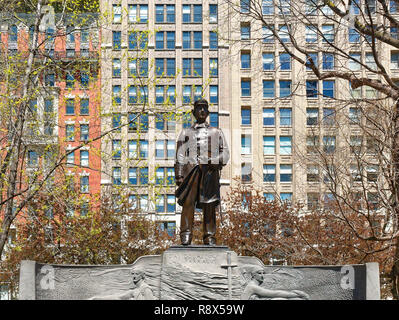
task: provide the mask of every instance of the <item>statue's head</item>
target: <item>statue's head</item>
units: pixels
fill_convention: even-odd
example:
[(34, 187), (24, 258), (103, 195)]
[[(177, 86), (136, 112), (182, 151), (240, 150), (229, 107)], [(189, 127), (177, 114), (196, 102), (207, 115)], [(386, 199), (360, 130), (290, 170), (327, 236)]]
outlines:
[(260, 282), (262, 282), (264, 278), (264, 268), (260, 266), (254, 266), (251, 271), (252, 278)]
[(135, 268), (131, 270), (131, 273), (133, 278), (133, 282), (136, 283), (142, 279), (144, 279), (145, 275), (144, 271), (141, 269), (140, 269)]
[(203, 99), (201, 99), (194, 102), (194, 107), (192, 112), (195, 118), (198, 123), (202, 123), (206, 121), (206, 119), (208, 116), (209, 115), (208, 104), (207, 100)]

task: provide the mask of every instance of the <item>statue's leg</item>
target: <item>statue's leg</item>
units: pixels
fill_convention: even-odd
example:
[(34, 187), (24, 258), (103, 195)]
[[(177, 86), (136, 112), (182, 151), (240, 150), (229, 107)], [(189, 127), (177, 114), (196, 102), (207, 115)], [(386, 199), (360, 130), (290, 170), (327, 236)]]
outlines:
[(203, 204), (203, 240), (204, 244), (209, 245), (215, 245), (216, 243), (216, 236), (215, 238), (216, 230), (216, 206), (212, 203), (208, 204)]
[(182, 245), (190, 245), (192, 240), (192, 234), (194, 218), (194, 212), (198, 189), (198, 179), (196, 179), (192, 185), (183, 205), (181, 216), (180, 225), (180, 236)]

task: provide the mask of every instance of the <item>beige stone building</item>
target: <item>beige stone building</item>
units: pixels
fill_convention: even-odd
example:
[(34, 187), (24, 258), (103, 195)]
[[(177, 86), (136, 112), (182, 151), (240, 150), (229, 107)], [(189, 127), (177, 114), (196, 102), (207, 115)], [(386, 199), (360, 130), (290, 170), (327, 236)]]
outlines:
[[(130, 198), (132, 205), (147, 210), (169, 230), (179, 227), (179, 209), (174, 203), (174, 185), (156, 184), (157, 178), (172, 176), (174, 143), (184, 123), (182, 112), (191, 110), (191, 101), (202, 95), (211, 102), (211, 123), (223, 129), (230, 146), (231, 158), (222, 175), (222, 194), (226, 195), (236, 176), (262, 190), (266, 199), (303, 201), (310, 207), (331, 196), (323, 181), (323, 169), (312, 162), (312, 147), (320, 146), (325, 154), (335, 153), (335, 161), (344, 162), (350, 167), (351, 160), (348, 140), (362, 134), (355, 120), (357, 109), (356, 103), (343, 105), (342, 101), (348, 101), (348, 97), (370, 96), (375, 93), (370, 89), (350, 90), (348, 81), (337, 79), (317, 80), (312, 71), (288, 56), (283, 47), (259, 21), (253, 21), (245, 14), (240, 14), (224, 1), (211, 0), (141, 1), (101, 1), (101, 13), (108, 13), (102, 37), (102, 114), (114, 115), (103, 122), (103, 131), (133, 119), (132, 113), (148, 109), (148, 116), (140, 119), (142, 127), (139, 135), (130, 124), (103, 140), (102, 188), (107, 191), (119, 186), (128, 186), (132, 191)], [(306, 25), (279, 13), (272, 1), (262, 1), (264, 19), (273, 25), (288, 47), (293, 48), (286, 28), (287, 23), (294, 27), (296, 40), (309, 50), (314, 51), (313, 57), (323, 71), (343, 69), (352, 71), (356, 74), (377, 77), (347, 59), (339, 58), (325, 42), (331, 41), (368, 65), (373, 63), (368, 50), (350, 29), (332, 23), (327, 9), (321, 14), (308, 15), (309, 21), (322, 31), (322, 36)], [(161, 125), (157, 114), (168, 110), (180, 115), (174, 123), (170, 117)], [(392, 67), (391, 48), (381, 47), (384, 53), (381, 62)], [(148, 96), (148, 103), (142, 104), (142, 96)], [(391, 72), (395, 73), (398, 66), (395, 62)], [(165, 195), (151, 204), (159, 194)], [(142, 154), (135, 160), (134, 153)], [(168, 98), (171, 103), (164, 105)], [(149, 179), (142, 178), (146, 173)]]

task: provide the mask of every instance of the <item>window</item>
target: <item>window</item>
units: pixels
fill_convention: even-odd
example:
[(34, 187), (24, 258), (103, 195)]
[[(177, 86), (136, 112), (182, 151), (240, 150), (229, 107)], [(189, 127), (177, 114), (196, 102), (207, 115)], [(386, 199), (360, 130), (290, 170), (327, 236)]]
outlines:
[(291, 80), (281, 80), (279, 81), (280, 87), (280, 98), (290, 97), (289, 96), (291, 95)]
[(155, 61), (155, 72), (156, 76), (164, 76), (171, 77), (175, 76), (176, 66), (175, 58), (156, 58)]
[(54, 87), (55, 85), (55, 74), (46, 74), (45, 77), (45, 86)]
[(306, 83), (306, 94), (307, 98), (317, 98), (318, 90), (318, 81), (316, 80), (307, 80)]
[(251, 154), (251, 136), (249, 135), (241, 135), (241, 154), (247, 155)]
[(281, 108), (279, 109), (280, 113), (280, 126), (291, 126), (292, 124), (292, 109), (290, 108)]
[(175, 154), (175, 140), (156, 140), (155, 145), (155, 158), (158, 159), (170, 159), (174, 158)]
[(316, 15), (317, 13), (318, 5), (317, 1), (311, 0), (306, 0), (305, 3), (305, 11), (306, 15)]
[(323, 125), (328, 126), (334, 126), (335, 124), (335, 110), (331, 108), (323, 108)]
[(33, 167), (38, 165), (38, 153), (36, 151), (30, 150), (28, 152), (28, 166)]
[(263, 139), (263, 154), (266, 155), (275, 155), (275, 137), (273, 136), (264, 136)]
[(290, 204), (292, 201), (292, 193), (280, 193), (280, 199), (282, 202)]
[(307, 168), (307, 182), (318, 182), (320, 177), (319, 176), (319, 167), (315, 165), (308, 165)]
[(263, 126), (274, 126), (275, 124), (275, 109), (273, 108), (263, 108)]
[(397, 13), (398, 11), (398, 5), (396, 1), (394, 0), (390, 0), (389, 3), (390, 3), (389, 6), (389, 12), (392, 13)]
[(138, 87), (130, 85), (128, 89), (128, 104), (144, 103), (148, 101), (148, 87), (146, 86), (142, 86)]
[(262, 14), (265, 15), (273, 15), (274, 13), (274, 7), (273, 0), (262, 0)]
[[(202, 91), (202, 87), (193, 85), (194, 86), (188, 85), (184, 85), (183, 88), (183, 104), (189, 104), (192, 102), (190, 101), (195, 101), (201, 98), (202, 98), (203, 93)], [(211, 89), (214, 90), (216, 89)]]
[(330, 43), (334, 42), (334, 25), (322, 25), (322, 34), (324, 35), (323, 42), (326, 42)]
[(251, 125), (251, 108), (249, 107), (242, 107), (241, 110), (241, 125), (247, 126)]
[(252, 167), (251, 163), (242, 163), (241, 166), (241, 180), (243, 183), (248, 182), (250, 182), (252, 179)]
[(148, 5), (144, 4), (137, 5), (135, 4), (130, 4), (128, 8), (128, 15), (129, 23), (147, 23), (148, 21)]
[(133, 58), (129, 58), (128, 63), (128, 76), (131, 77), (135, 77), (139, 76), (146, 77), (148, 76), (148, 59), (144, 58), (138, 58), (140, 59)]
[(121, 159), (121, 140), (117, 139), (119, 140), (112, 140), (112, 158), (115, 160), (117, 160)]
[(83, 167), (88, 167), (89, 165), (89, 152), (86, 150), (80, 150), (80, 165)]
[(89, 193), (89, 176), (81, 176), (80, 179), (80, 192), (83, 193)]
[(156, 185), (172, 185), (175, 183), (174, 174), (174, 168), (172, 167), (158, 167), (156, 170), (156, 174), (155, 181)]
[(138, 184), (137, 169), (136, 167), (129, 167), (128, 170), (128, 183), (131, 185), (136, 185)]
[(80, 75), (80, 87), (85, 89), (85, 88), (87, 89), (89, 85), (90, 77), (88, 73), (86, 72), (82, 72), (81, 70)]
[(155, 115), (155, 128), (159, 130), (175, 131), (176, 125), (176, 120), (175, 114), (165, 113), (159, 113)]
[(74, 87), (75, 79), (73, 74), (67, 73), (66, 76), (66, 88), (72, 88)]
[(324, 70), (333, 70), (334, 68), (334, 55), (330, 53), (323, 53), (322, 56), (322, 66)]
[(275, 200), (275, 197), (273, 193), (263, 193), (263, 194), (265, 201), (272, 202)]
[(319, 149), (319, 136), (307, 136), (306, 141), (306, 146), (307, 154), (316, 154)]
[(267, 164), (263, 165), (263, 182), (276, 182), (276, 165), (274, 164)]
[(315, 26), (309, 25), (311, 26), (306, 26), (305, 33), (305, 39), (307, 43), (316, 43), (317, 41), (318, 36), (317, 35), (317, 28)]
[(175, 23), (175, 5), (168, 5), (158, 4), (156, 5), (155, 6), (155, 22), (158, 23)]
[[(307, 58), (306, 65), (306, 70), (312, 70), (312, 63), (310, 62), (312, 61), (315, 67), (318, 68), (318, 54), (316, 53), (309, 53)], [(311, 58), (311, 61), (310, 60)]]
[(272, 31), (274, 28), (273, 26), (264, 26), (262, 27), (263, 35), (263, 43), (274, 43), (274, 35)]
[(360, 0), (352, 0), (350, 6), (350, 14), (354, 15), (358, 15), (360, 12)]
[(209, 49), (217, 49), (218, 47), (218, 36), (216, 31), (210, 31), (209, 34)]
[(292, 137), (290, 136), (280, 136), (280, 155), (291, 155), (292, 153)]
[(371, 165), (366, 167), (367, 179), (368, 182), (376, 182), (378, 178), (378, 169), (379, 169), (378, 165)]
[(74, 99), (67, 99), (66, 102), (66, 115), (74, 115), (75, 113), (75, 103)]
[[(170, 221), (166, 221), (164, 222), (159, 222), (159, 229), (162, 231), (160, 232), (165, 232), (169, 235), (167, 236), (173, 237), (175, 236), (176, 226), (176, 222)], [(168, 195), (168, 202), (169, 200), (169, 196), (171, 195)], [(170, 212), (175, 212), (173, 211), (167, 211)]]
[(319, 206), (319, 193), (308, 193), (307, 196), (307, 206), (308, 210), (313, 210), (318, 208)]
[(335, 81), (333, 80), (323, 80), (323, 96), (327, 98), (334, 98), (334, 93)]
[(376, 1), (374, 0), (366, 0), (365, 3), (366, 12), (367, 16), (369, 14), (375, 14), (376, 12)]
[(89, 99), (87, 98), (81, 98), (80, 101), (80, 115), (88, 115), (89, 113)]
[(241, 96), (243, 97), (247, 97), (251, 96), (251, 80), (247, 79), (241, 79)]
[(74, 141), (74, 136), (75, 126), (73, 124), (69, 124), (67, 125), (66, 126), (66, 141)]
[(191, 127), (192, 123), (192, 120), (191, 113), (192, 112), (183, 114), (182, 120), (182, 124), (183, 128), (187, 128)]
[(209, 23), (217, 23), (218, 21), (218, 5), (216, 4), (209, 4)]
[(183, 58), (183, 76), (190, 77), (201, 77), (203, 73), (203, 62), (202, 58)]
[(75, 161), (74, 151), (70, 152), (66, 155), (66, 164), (70, 166), (70, 165), (74, 165)]
[(349, 39), (349, 43), (359, 43), (360, 41), (360, 35), (358, 31), (354, 28), (349, 28), (349, 32), (347, 33), (349, 33), (348, 37)]
[(288, 28), (286, 25), (282, 25), (284, 26), (280, 26), (278, 33), (280, 40), (285, 43), (290, 42), (290, 36)]
[(168, 49), (166, 50), (171, 50), (175, 49), (175, 32), (173, 31), (157, 31), (155, 37), (155, 49), (161, 50)]
[(118, 78), (120, 78), (121, 74), (121, 62), (119, 58), (114, 58), (112, 64), (112, 73), (113, 77)]
[(285, 15), (289, 15), (290, 13), (290, 0), (277, 0), (276, 2), (276, 6), (277, 6), (279, 10), (279, 14)]
[(349, 121), (351, 125), (355, 125), (360, 124), (360, 116), (361, 118), (360, 108), (354, 107), (350, 107), (349, 110)]
[(183, 5), (182, 8), (182, 22), (185, 23), (202, 23), (202, 5)]
[(352, 164), (351, 166), (350, 164), (350, 169), (351, 177), (354, 183), (355, 182), (361, 182), (362, 180), (361, 170), (357, 164)]
[(306, 124), (309, 126), (317, 125), (318, 124), (319, 110), (316, 108), (307, 108), (306, 111), (306, 119), (307, 117)]
[(209, 119), (209, 123), (211, 127), (213, 127), (218, 128), (219, 126), (219, 116), (218, 112), (210, 112)]
[(119, 128), (113, 131), (118, 132), (122, 131), (120, 130), (122, 129), (117, 127), (120, 127), (122, 123), (121, 122), (121, 114), (119, 113), (114, 113), (112, 116), (112, 128)]
[(113, 85), (112, 89), (113, 97), (113, 103), (118, 104), (118, 105), (121, 104), (121, 85)]
[(210, 85), (210, 98), (209, 102), (212, 104), (218, 104), (218, 86), (216, 85)]
[(291, 70), (291, 58), (290, 54), (286, 53), (280, 53), (280, 70), (284, 71), (287, 70)]
[(250, 25), (246, 24), (241, 24), (240, 30), (241, 32), (241, 40), (250, 40)]
[[(266, 71), (275, 70), (274, 53), (263, 53), (262, 57), (263, 65), (263, 70)], [(281, 61), (280, 62), (281, 64)]]
[(113, 49), (116, 50), (120, 50), (121, 48), (121, 31), (114, 31), (112, 32), (113, 36)]
[(275, 81), (273, 80), (263, 80), (263, 98), (274, 98), (275, 96)]
[(146, 31), (141, 32), (137, 31), (129, 31), (128, 34), (128, 46), (129, 50), (145, 49), (147, 47), (148, 43), (148, 35)]
[(244, 69), (250, 69), (251, 67), (251, 59), (250, 52), (241, 52), (241, 68)]
[(144, 132), (148, 131), (149, 125), (148, 114), (146, 113), (128, 113), (128, 122), (129, 120), (128, 131), (130, 132), (140, 130), (140, 132)]
[(11, 25), (9, 29), (8, 38), (10, 42), (18, 42), (18, 27), (15, 25)]
[(202, 31), (183, 31), (183, 49), (202, 49)]
[(114, 4), (113, 7), (113, 23), (121, 23), (121, 5)]
[(363, 136), (351, 136), (350, 139), (350, 145), (351, 153), (353, 153), (359, 155), (361, 151), (363, 138), (361, 137)]
[(360, 70), (360, 63), (359, 63), (361, 60), (361, 54), (359, 53), (350, 53), (349, 56), (348, 65), (349, 69), (353, 71), (357, 71)]
[(88, 141), (89, 139), (89, 124), (81, 124), (80, 127), (80, 140), (83, 141)]
[(391, 59), (390, 68), (393, 69), (399, 69), (399, 52), (392, 52), (391, 50)]
[[(218, 58), (209, 58), (209, 68), (210, 76), (213, 77), (217, 77), (218, 75)], [(201, 61), (201, 66), (197, 66), (201, 68), (201, 76), (202, 74), (202, 59)]]
[(334, 152), (335, 150), (336, 137), (334, 136), (324, 136), (323, 139), (323, 151), (328, 154), (330, 154)]
[(281, 164), (280, 167), (280, 182), (292, 182), (292, 165), (288, 164), (290, 165)]
[(159, 85), (155, 87), (155, 101), (157, 104), (170, 103), (175, 103), (175, 86), (169, 86)]
[(122, 181), (121, 180), (121, 168), (119, 167), (114, 167), (112, 171), (112, 184), (115, 185), (121, 185)]

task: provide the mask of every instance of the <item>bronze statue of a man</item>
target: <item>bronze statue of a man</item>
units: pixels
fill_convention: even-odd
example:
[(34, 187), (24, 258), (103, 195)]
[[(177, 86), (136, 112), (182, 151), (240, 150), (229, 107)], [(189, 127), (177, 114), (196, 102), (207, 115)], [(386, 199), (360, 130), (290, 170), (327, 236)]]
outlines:
[(183, 129), (179, 136), (176, 149), (175, 170), (176, 183), (178, 187), (176, 194), (178, 204), (183, 207), (181, 215), (180, 236), (182, 245), (190, 245), (192, 240), (192, 233), (195, 208), (203, 208), (203, 242), (207, 245), (216, 245), (216, 219), (215, 210), (220, 201), (220, 186), (219, 181), (221, 167), (226, 165), (229, 159), (229, 152), (227, 143), (222, 131), (209, 125), (206, 121), (209, 113), (207, 100), (202, 99), (195, 102), (192, 112), (197, 121), (189, 128)]

